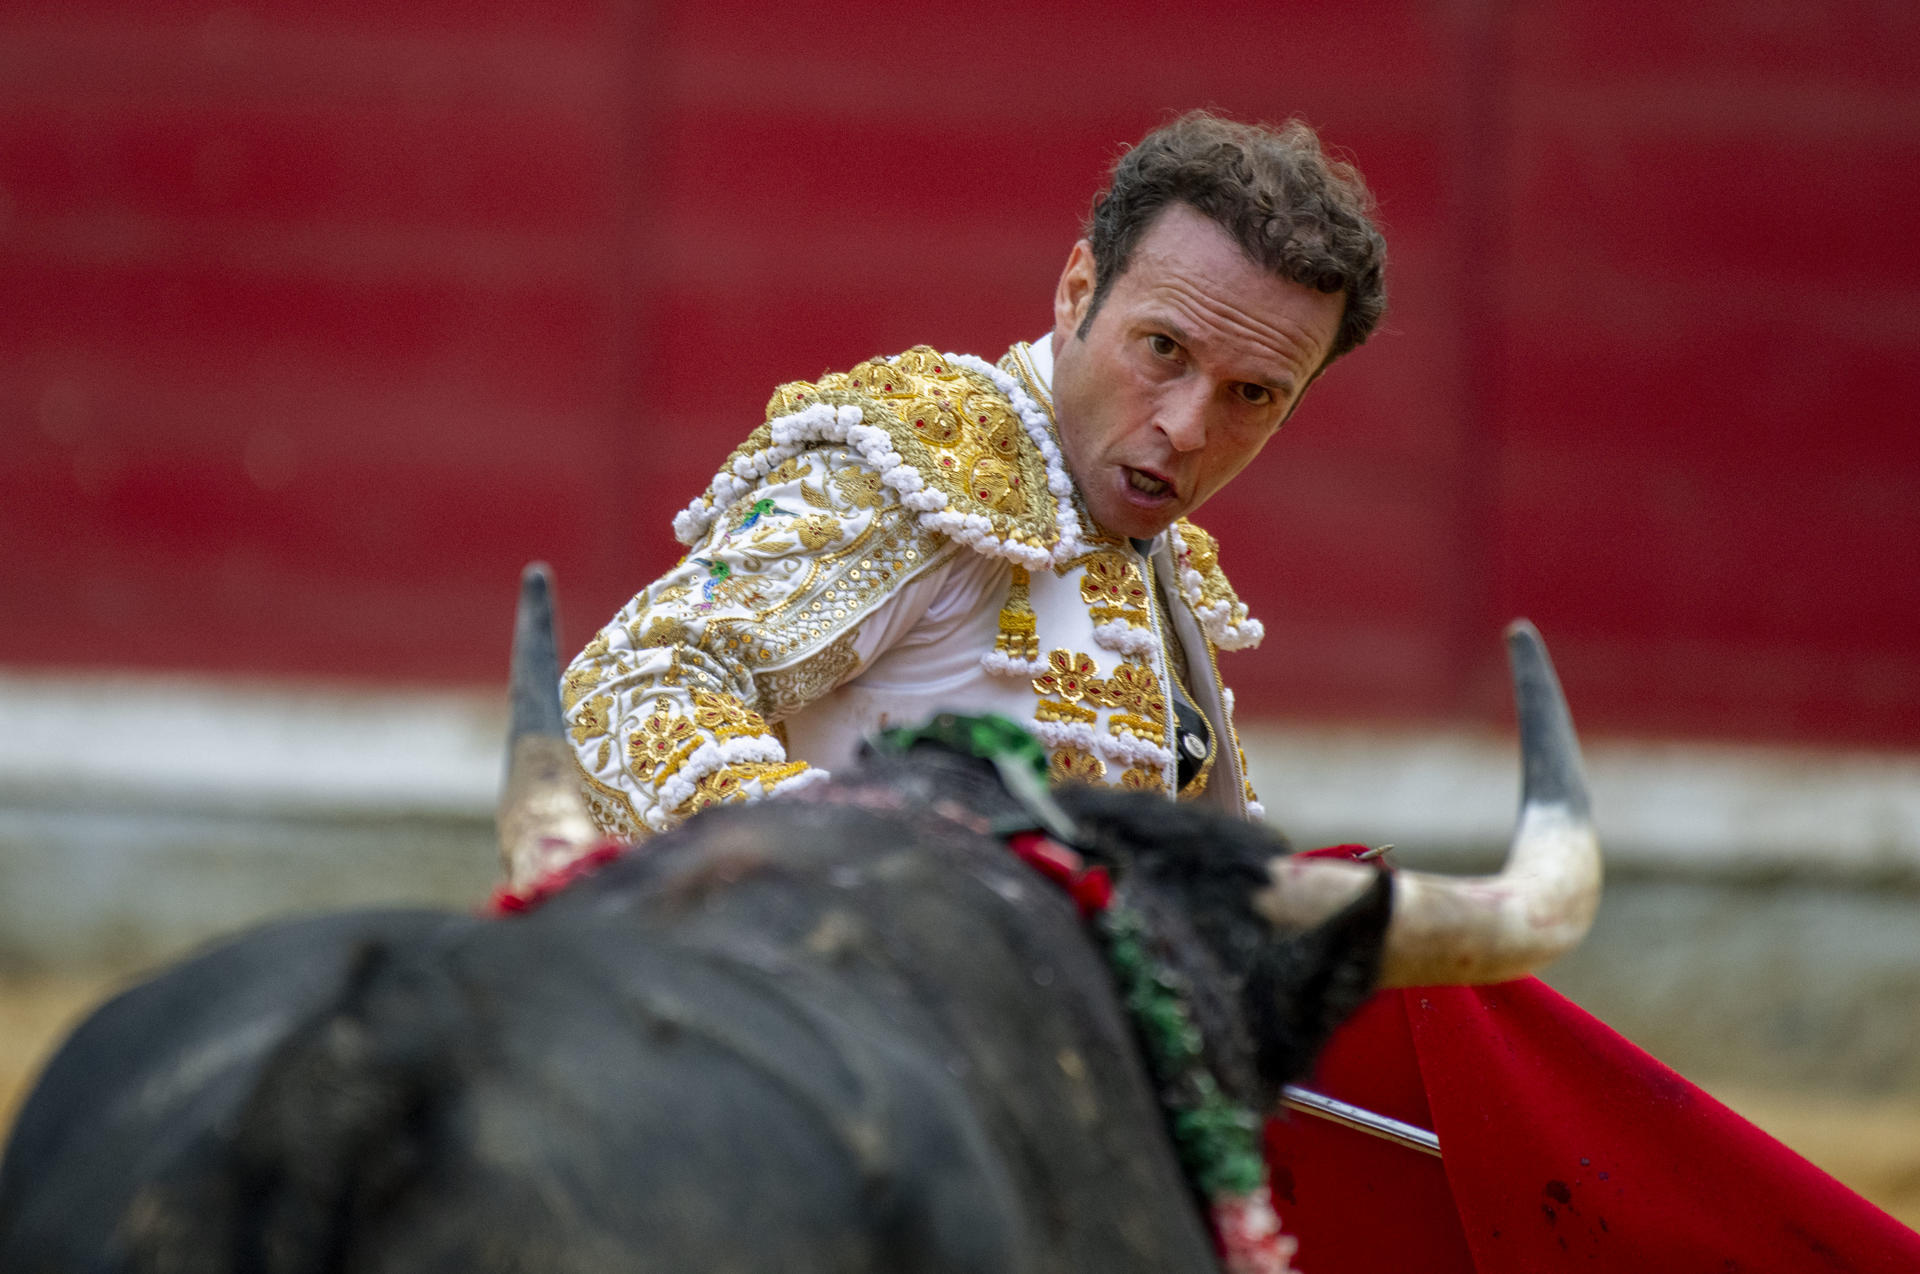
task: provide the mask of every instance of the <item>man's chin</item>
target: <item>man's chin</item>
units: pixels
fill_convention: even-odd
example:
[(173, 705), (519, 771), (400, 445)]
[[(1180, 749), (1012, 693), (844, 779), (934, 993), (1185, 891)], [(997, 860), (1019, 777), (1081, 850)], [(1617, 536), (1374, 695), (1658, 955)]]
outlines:
[(1162, 509), (1149, 509), (1126, 503), (1113, 507), (1088, 509), (1101, 530), (1110, 535), (1131, 539), (1152, 539), (1173, 524), (1181, 514), (1177, 502), (1167, 501)]

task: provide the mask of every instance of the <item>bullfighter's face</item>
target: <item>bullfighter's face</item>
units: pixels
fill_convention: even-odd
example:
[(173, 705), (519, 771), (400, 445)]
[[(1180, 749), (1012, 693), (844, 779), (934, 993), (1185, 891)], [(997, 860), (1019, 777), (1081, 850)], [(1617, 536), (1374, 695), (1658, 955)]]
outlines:
[[(1294, 407), (1330, 350), (1342, 314), (1344, 294), (1329, 295), (1277, 277), (1252, 260), (1219, 225), (1185, 204), (1171, 205), (1140, 236), (1126, 268), (1093, 312), (1095, 273), (1091, 244), (1076, 243), (1056, 288), (1053, 395), (1065, 461), (1095, 521), (1108, 533), (1148, 539), (1200, 506), (1252, 461)], [(1079, 331), (1090, 310), (1094, 317), (1083, 339)]]

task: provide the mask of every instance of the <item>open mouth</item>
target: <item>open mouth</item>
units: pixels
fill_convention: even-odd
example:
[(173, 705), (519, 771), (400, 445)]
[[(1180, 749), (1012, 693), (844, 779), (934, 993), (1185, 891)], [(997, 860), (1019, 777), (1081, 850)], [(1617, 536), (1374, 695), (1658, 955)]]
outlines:
[(1125, 470), (1128, 483), (1132, 489), (1150, 496), (1163, 496), (1171, 493), (1172, 489), (1169, 483), (1137, 469), (1129, 467)]

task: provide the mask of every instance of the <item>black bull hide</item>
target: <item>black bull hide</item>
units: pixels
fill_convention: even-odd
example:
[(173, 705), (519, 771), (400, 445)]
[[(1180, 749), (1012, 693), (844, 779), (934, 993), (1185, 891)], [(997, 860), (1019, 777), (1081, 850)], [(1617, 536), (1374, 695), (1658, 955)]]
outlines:
[[(967, 761), (914, 754), (789, 800), (713, 811), (558, 895), (532, 914), (496, 920), (432, 911), (361, 911), (283, 922), (215, 947), (114, 998), (56, 1056), (19, 1117), (0, 1175), (0, 1271), (406, 1271), (1165, 1271), (1209, 1268), (1212, 1248), (1099, 949), (1070, 900), (977, 827), (1004, 795)], [(1269, 832), (1157, 800), (1071, 790), (1063, 797), (1191, 990), (1212, 1064), (1229, 1090), (1264, 1111), (1372, 984), (1389, 904), (1380, 887), (1314, 934), (1277, 936), (1247, 905), (1278, 845)]]

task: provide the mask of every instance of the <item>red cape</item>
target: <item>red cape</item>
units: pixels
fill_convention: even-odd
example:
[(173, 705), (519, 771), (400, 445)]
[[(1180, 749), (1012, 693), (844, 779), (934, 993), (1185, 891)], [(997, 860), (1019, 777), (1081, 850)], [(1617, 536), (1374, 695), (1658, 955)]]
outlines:
[(1920, 1269), (1920, 1237), (1535, 979), (1477, 988), (1420, 988), (1379, 993), (1335, 1036), (1309, 1087), (1438, 1133), (1444, 1160), (1298, 1113), (1268, 1124), (1268, 1155), (1284, 1229), (1301, 1242), (1296, 1262), (1305, 1274), (1591, 1271), (1697, 1271), (1703, 1274), (1833, 1271), (1912, 1274)]

